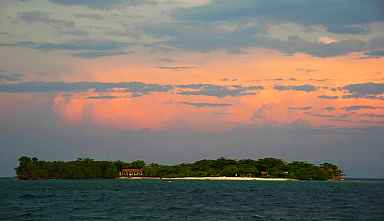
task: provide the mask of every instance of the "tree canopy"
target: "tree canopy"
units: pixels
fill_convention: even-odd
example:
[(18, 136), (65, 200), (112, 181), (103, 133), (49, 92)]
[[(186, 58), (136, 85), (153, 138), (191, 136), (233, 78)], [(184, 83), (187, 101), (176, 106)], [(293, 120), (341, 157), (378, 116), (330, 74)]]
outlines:
[(295, 161), (293, 162), (287, 162), (280, 159), (272, 158), (266, 158), (255, 160), (249, 159), (237, 160), (222, 158), (215, 160), (201, 160), (191, 163), (184, 163), (176, 165), (162, 165), (153, 163), (147, 164), (141, 160), (137, 160), (132, 162), (114, 161), (98, 161), (88, 158), (79, 158), (73, 161), (42, 161), (34, 157), (23, 156), (19, 158), (19, 165), (16, 169), (16, 174), (19, 179), (81, 179), (104, 178), (114, 178), (119, 176), (119, 172), (124, 168), (144, 169), (144, 175), (148, 177), (193, 177), (222, 176), (261, 177), (259, 176), (278, 178), (288, 178), (304, 180), (321, 180), (338, 179), (343, 176), (342, 170), (335, 165), (328, 163), (317, 165), (311, 163)]

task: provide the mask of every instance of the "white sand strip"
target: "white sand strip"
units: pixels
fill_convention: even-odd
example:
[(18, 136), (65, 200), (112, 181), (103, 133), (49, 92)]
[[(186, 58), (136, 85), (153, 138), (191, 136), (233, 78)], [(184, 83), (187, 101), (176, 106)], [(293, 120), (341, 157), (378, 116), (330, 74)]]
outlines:
[(170, 180), (202, 180), (227, 181), (225, 180), (232, 181), (292, 181), (295, 179), (281, 178), (268, 178), (250, 177), (183, 177), (181, 178), (163, 178), (161, 179)]

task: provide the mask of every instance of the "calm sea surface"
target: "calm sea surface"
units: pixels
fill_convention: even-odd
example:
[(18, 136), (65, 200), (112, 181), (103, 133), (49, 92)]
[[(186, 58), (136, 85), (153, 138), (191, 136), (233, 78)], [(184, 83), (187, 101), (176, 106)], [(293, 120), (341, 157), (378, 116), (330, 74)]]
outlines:
[(29, 220), (41, 221), (46, 220), (155, 220), (310, 220), (384, 220), (384, 180), (355, 180), (340, 182), (312, 182), (308, 181), (278, 182), (252, 181), (174, 181), (170, 182), (158, 180), (60, 180), (38, 181), (20, 181), (10, 178), (0, 179), (0, 220), (10, 220), (14, 221)]

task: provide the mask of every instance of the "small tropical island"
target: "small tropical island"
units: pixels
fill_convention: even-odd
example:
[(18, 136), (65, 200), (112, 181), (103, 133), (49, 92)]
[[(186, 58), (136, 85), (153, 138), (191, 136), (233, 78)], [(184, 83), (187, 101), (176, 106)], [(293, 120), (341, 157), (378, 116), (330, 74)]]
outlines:
[(341, 180), (344, 176), (343, 172), (338, 166), (328, 163), (324, 163), (317, 165), (311, 163), (298, 161), (288, 162), (281, 159), (271, 158), (266, 158), (255, 160), (249, 159), (237, 160), (222, 158), (214, 160), (201, 160), (191, 163), (185, 163), (174, 165), (162, 165), (154, 163), (148, 164), (141, 160), (137, 160), (132, 162), (114, 161), (100, 161), (88, 158), (83, 159), (79, 158), (73, 161), (43, 161), (33, 157), (24, 156), (19, 158), (19, 164), (16, 170), (17, 179), (26, 180), (51, 179), (112, 179), (117, 178), (140, 179), (153, 179), (157, 178), (166, 179), (224, 180)]

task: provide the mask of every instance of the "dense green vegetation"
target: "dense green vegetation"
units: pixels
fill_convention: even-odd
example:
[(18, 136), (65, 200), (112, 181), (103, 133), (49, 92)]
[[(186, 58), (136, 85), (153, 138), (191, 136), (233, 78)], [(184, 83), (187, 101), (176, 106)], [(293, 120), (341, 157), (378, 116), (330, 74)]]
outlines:
[(120, 161), (96, 161), (88, 158), (65, 162), (61, 161), (41, 161), (36, 158), (24, 157), (19, 158), (19, 165), (16, 169), (16, 174), (19, 179), (79, 179), (102, 178), (114, 178), (119, 176), (119, 171), (123, 168), (143, 168), (145, 177), (194, 177), (217, 176), (229, 176), (264, 177), (289, 178), (305, 180), (318, 180), (339, 179), (343, 174), (341, 170), (335, 165), (327, 163), (316, 165), (305, 162), (286, 162), (280, 159), (271, 158), (267, 158), (256, 160), (234, 160), (222, 158), (215, 160), (202, 160), (187, 164), (180, 164), (172, 166), (155, 164), (146, 164), (140, 160), (129, 163)]

